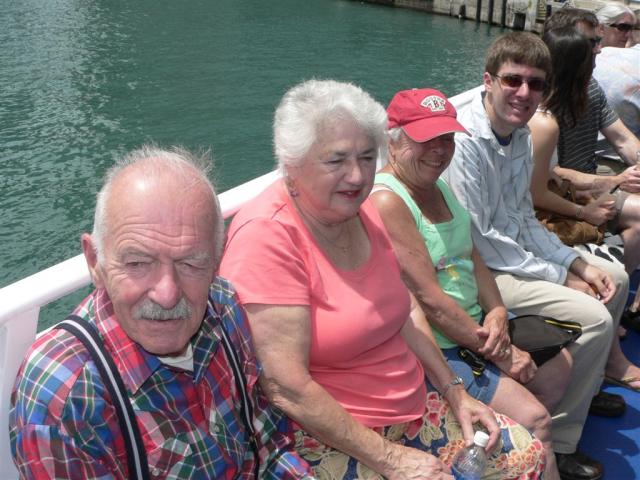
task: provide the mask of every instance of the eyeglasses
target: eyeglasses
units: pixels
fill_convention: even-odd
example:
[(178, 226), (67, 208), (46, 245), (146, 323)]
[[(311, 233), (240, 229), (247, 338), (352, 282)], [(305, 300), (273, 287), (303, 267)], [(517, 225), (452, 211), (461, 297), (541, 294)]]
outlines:
[(511, 74), (499, 75), (495, 74), (492, 76), (499, 78), (500, 82), (503, 86), (516, 89), (520, 88), (523, 83), (527, 83), (530, 90), (538, 92), (543, 91), (546, 87), (547, 83), (544, 79), (536, 77), (526, 78), (520, 75), (515, 74)]
[(597, 37), (589, 38), (587, 39), (591, 42), (592, 48), (594, 48), (600, 44), (603, 38), (599, 36), (595, 36)]
[(622, 23), (618, 24), (613, 24), (607, 25), (620, 31), (621, 32), (628, 32), (634, 29), (634, 25), (630, 24)]

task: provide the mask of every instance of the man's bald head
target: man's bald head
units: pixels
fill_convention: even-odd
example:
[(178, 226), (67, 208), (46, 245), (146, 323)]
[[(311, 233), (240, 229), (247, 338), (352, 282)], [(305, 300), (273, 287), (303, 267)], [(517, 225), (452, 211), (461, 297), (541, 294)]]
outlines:
[(202, 189), (204, 200), (210, 201), (211, 211), (215, 232), (215, 250), (214, 257), (217, 266), (220, 260), (224, 245), (224, 222), (214, 187), (207, 175), (211, 164), (209, 153), (198, 156), (180, 147), (175, 147), (165, 150), (152, 145), (144, 145), (122, 157), (106, 172), (104, 184), (97, 196), (92, 237), (99, 261), (103, 260), (105, 238), (109, 232), (109, 210), (118, 210), (121, 196), (126, 195), (128, 188), (149, 188), (153, 183), (166, 182), (173, 184), (174, 189), (187, 191), (195, 188)]

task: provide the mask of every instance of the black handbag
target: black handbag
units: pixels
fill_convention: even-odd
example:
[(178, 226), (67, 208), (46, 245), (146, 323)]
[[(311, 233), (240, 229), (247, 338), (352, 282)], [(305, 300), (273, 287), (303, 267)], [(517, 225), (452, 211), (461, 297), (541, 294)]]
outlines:
[(520, 349), (529, 353), (538, 367), (555, 356), (565, 347), (579, 338), (583, 330), (579, 323), (571, 321), (563, 321), (539, 315), (522, 315), (509, 319), (508, 329), (512, 344)]

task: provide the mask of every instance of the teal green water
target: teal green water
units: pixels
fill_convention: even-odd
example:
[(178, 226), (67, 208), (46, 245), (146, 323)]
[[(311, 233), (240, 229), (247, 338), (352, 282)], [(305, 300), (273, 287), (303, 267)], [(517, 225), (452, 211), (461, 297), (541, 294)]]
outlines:
[[(90, 229), (95, 194), (113, 157), (144, 142), (153, 141), (162, 145), (181, 144), (189, 148), (211, 148), (216, 159), (215, 180), (221, 191), (272, 169), (271, 114), (286, 88), (312, 77), (354, 81), (386, 104), (396, 90), (429, 85), (452, 95), (477, 85), (481, 79), (484, 51), (501, 29), (443, 16), (343, 0), (191, 0), (142, 0), (133, 2), (117, 0), (4, 0), (0, 17), (0, 274), (0, 287), (79, 253), (79, 234)], [(85, 291), (44, 310), (45, 325), (65, 314)]]

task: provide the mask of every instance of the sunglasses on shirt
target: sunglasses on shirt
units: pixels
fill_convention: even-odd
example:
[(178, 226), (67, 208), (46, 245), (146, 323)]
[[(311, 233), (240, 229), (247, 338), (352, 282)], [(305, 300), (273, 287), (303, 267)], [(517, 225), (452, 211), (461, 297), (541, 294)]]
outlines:
[(631, 31), (634, 27), (634, 25), (630, 24), (622, 23), (618, 23), (620, 24), (611, 24), (607, 26), (617, 29), (621, 32), (627, 32)]
[(521, 87), (522, 83), (527, 83), (528, 87), (532, 91), (540, 92), (544, 90), (547, 84), (545, 80), (541, 78), (536, 77), (526, 78), (520, 75), (514, 74), (510, 74), (500, 75), (494, 74), (493, 76), (498, 78), (503, 86), (516, 89)]

